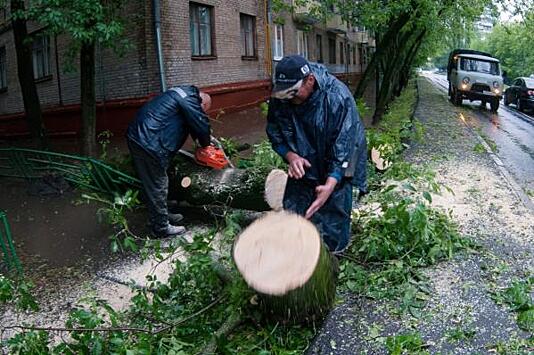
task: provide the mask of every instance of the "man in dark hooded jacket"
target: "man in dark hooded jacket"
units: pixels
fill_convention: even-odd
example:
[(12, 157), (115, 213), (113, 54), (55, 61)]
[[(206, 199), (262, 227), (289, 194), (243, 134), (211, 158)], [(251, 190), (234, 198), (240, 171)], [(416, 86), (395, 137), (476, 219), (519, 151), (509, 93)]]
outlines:
[(189, 134), (203, 147), (210, 146), (210, 124), (206, 113), (211, 105), (211, 100), (209, 95), (202, 93), (194, 86), (182, 86), (169, 89), (144, 105), (138, 112), (135, 119), (130, 123), (127, 133), (127, 142), (137, 173), (143, 184), (143, 196), (148, 209), (150, 225), (154, 234), (158, 237), (163, 237), (183, 234), (185, 230), (184, 226), (172, 225), (178, 223), (183, 217), (178, 214), (169, 214), (167, 206), (168, 184), (167, 170), (170, 162), (177, 152), (185, 142)]
[(321, 65), (308, 63), (304, 58), (295, 55), (283, 58), (276, 67), (275, 84), (269, 107), (267, 133), (274, 150), (288, 162), (288, 180), (284, 197), (284, 208), (304, 216), (309, 219), (318, 227), (325, 242), (331, 251), (339, 252), (347, 247), (350, 237), (350, 227), (352, 203), (352, 184), (366, 188), (365, 168), (367, 157), (364, 129), (359, 117), (355, 102), (348, 88)]

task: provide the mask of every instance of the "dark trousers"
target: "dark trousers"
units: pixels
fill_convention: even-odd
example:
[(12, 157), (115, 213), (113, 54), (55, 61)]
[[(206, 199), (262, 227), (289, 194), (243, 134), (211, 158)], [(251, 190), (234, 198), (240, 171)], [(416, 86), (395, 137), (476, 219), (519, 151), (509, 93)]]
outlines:
[[(352, 187), (351, 181), (344, 179), (336, 185), (336, 188), (324, 205), (312, 216), (311, 220), (318, 229), (324, 241), (332, 252), (336, 251), (340, 251), (347, 247), (350, 239), (351, 229)], [(304, 216), (307, 210), (316, 198), (315, 184), (305, 180), (297, 180), (288, 178), (284, 198), (284, 209), (294, 212), (300, 215)]]
[(157, 160), (136, 143), (128, 139), (127, 141), (130, 153), (132, 157), (135, 169), (139, 178), (142, 182), (143, 189), (142, 192), (142, 197), (147, 207), (149, 215), (149, 220), (154, 231), (162, 230), (167, 227), (168, 223), (167, 197), (168, 193), (168, 178), (165, 167), (161, 166), (158, 160)]

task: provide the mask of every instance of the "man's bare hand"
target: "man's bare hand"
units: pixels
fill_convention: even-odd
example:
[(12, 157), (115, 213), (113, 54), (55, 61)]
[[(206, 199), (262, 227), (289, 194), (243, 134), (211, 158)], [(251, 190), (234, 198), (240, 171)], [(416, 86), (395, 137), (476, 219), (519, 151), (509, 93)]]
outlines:
[(316, 198), (310, 206), (306, 212), (305, 217), (306, 219), (310, 219), (325, 203), (328, 199), (334, 190), (337, 183), (336, 179), (332, 177), (329, 177), (324, 185), (320, 185), (316, 187)]
[(307, 159), (301, 157), (297, 154), (293, 152), (289, 152), (286, 154), (286, 158), (289, 163), (288, 174), (290, 178), (297, 179), (301, 179), (305, 174), (305, 169), (311, 167), (311, 165)]

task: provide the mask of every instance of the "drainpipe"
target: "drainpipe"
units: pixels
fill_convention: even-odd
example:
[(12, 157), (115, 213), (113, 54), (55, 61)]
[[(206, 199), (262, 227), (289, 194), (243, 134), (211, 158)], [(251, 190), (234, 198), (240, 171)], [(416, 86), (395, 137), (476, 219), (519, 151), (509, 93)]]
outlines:
[(152, 4), (153, 6), (154, 25), (155, 37), (155, 44), (157, 53), (157, 58), (159, 67), (159, 71), (160, 87), (162, 92), (166, 91), (165, 73), (164, 68), (163, 57), (163, 53), (161, 43), (161, 8), (159, 0), (154, 0)]

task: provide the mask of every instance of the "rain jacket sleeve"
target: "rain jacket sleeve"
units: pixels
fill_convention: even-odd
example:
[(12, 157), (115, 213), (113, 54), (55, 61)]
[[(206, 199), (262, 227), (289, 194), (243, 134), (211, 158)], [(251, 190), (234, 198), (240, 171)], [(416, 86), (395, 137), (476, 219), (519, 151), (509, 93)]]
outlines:
[(329, 96), (329, 101), (338, 101), (338, 105), (332, 105), (335, 107), (332, 121), (333, 125), (334, 139), (328, 159), (329, 161), (328, 176), (335, 178), (338, 182), (346, 175), (345, 173), (348, 167), (352, 166), (351, 161), (353, 161), (356, 150), (359, 120), (359, 118), (354, 101), (351, 97), (345, 97), (341, 102), (338, 97)]
[(203, 110), (200, 104), (199, 96), (197, 91), (196, 95), (189, 95), (185, 98), (181, 97), (179, 99), (183, 102), (181, 106), (183, 115), (190, 130), (191, 135), (197, 140), (202, 147), (207, 147), (210, 143), (210, 133), (211, 135), (209, 120), (208, 116)]
[(288, 143), (286, 142), (284, 134), (282, 133), (281, 122), (280, 122), (283, 118), (280, 110), (276, 108), (277, 104), (275, 104), (276, 99), (271, 99), (269, 103), (267, 122), (266, 132), (271, 143), (273, 150), (281, 156), (285, 161), (286, 155), (290, 150)]

